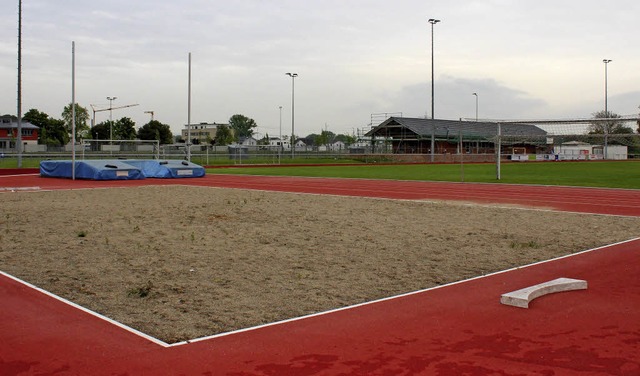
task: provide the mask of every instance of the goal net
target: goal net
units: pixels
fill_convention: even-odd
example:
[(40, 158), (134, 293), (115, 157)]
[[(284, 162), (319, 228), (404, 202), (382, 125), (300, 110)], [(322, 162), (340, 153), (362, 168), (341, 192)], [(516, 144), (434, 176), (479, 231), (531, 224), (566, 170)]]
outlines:
[[(640, 135), (637, 131), (639, 118), (635, 116), (604, 119), (562, 119), (518, 121), (508, 120), (496, 120), (503, 127), (509, 126), (509, 133), (502, 132), (498, 134), (502, 155), (520, 156), (515, 159), (540, 160), (622, 160), (640, 157)], [(533, 128), (538, 132), (527, 132)]]

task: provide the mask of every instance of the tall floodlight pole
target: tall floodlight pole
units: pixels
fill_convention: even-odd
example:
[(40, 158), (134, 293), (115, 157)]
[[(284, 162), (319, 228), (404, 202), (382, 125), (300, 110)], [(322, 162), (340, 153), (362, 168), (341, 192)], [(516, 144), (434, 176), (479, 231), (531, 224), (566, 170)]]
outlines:
[(477, 123), (478, 119), (478, 94), (474, 92), (475, 93), (471, 93), (475, 96), (475, 120)]
[(295, 126), (295, 78), (299, 75), (296, 73), (289, 73), (289, 72), (285, 74), (289, 76), (292, 78), (292, 124), (291, 147), (291, 153), (292, 159), (294, 158), (295, 154), (295, 138), (294, 133), (295, 129), (294, 124)]
[(72, 113), (72, 119), (71, 123), (72, 135), (72, 180), (75, 180), (75, 171), (76, 149), (76, 128), (75, 89), (75, 41), (72, 41), (72, 99), (71, 103)]
[(280, 164), (280, 157), (282, 153), (283, 148), (282, 133), (282, 106), (279, 106), (279, 137), (278, 160)]
[(608, 59), (603, 59), (603, 61), (605, 69), (605, 102), (604, 100), (605, 106), (605, 116), (609, 118), (608, 109), (608, 63), (612, 62), (612, 60)]
[(113, 130), (112, 111), (113, 107), (112, 105), (113, 101), (117, 99), (117, 97), (106, 97), (106, 98), (109, 102), (109, 112), (110, 132), (110, 141), (113, 140)]
[[(605, 70), (605, 102), (604, 100), (605, 106), (605, 117), (609, 118), (610, 116), (608, 110), (608, 64), (613, 60), (607, 59), (603, 59)], [(608, 149), (608, 124), (604, 122), (603, 132), (604, 130), (604, 148), (603, 153), (604, 151), (603, 159), (607, 159)]]
[(22, 167), (22, 127), (21, 123), (22, 113), (22, 103), (21, 98), (22, 94), (21, 75), (21, 68), (22, 64), (21, 53), (21, 49), (22, 11), (21, 0), (19, 0), (18, 7), (18, 67), (17, 90), (17, 141), (16, 146), (17, 158), (17, 167), (20, 168)]
[(429, 19), (428, 21), (431, 25), (431, 119), (434, 119), (434, 25), (441, 21), (437, 19)]
[(188, 105), (187, 138), (186, 142), (187, 154), (187, 161), (191, 162), (190, 142), (191, 144), (191, 131), (190, 133), (191, 127), (191, 52), (189, 52), (188, 57)]

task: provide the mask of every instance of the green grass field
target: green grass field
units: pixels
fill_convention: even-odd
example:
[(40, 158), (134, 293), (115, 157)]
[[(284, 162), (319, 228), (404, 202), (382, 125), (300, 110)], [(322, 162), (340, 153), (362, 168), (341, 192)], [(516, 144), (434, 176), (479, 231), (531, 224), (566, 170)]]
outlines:
[(501, 167), (501, 180), (496, 180), (496, 166), (492, 164), (466, 164), (462, 166), (458, 164), (412, 165), (369, 165), (347, 166), (303, 166), (222, 168), (208, 169), (207, 173), (222, 174), (235, 174), (324, 177), (382, 179), (407, 180), (470, 182), (524, 184), (579, 186), (640, 189), (640, 161), (618, 161), (614, 162), (585, 162), (503, 163)]
[[(313, 166), (267, 166), (211, 168), (206, 171), (211, 174), (238, 174), (352, 178), (406, 180), (470, 182), (578, 186), (640, 189), (640, 161), (580, 162), (521, 162), (503, 163), (501, 167), (501, 180), (496, 180), (496, 166), (492, 164), (445, 164), (385, 165), (368, 164), (339, 166), (321, 164), (325, 163), (335, 163), (335, 160), (318, 160), (298, 159), (289, 163), (319, 163)], [(0, 168), (15, 168), (17, 164), (15, 158), (1, 158)], [(35, 158), (23, 158), (23, 167), (39, 167), (40, 160)]]

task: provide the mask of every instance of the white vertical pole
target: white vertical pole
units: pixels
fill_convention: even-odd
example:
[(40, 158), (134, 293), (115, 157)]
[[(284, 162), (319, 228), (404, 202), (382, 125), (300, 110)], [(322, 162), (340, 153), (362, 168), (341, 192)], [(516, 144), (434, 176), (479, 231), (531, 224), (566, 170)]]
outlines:
[(282, 106), (279, 106), (279, 138), (278, 157), (278, 164), (282, 163), (281, 162), (281, 156), (283, 149), (282, 130)]
[(496, 150), (496, 178), (497, 180), (501, 180), (501, 125), (499, 122), (497, 125)]
[(75, 176), (76, 146), (76, 125), (75, 94), (75, 41), (72, 41), (72, 128), (72, 180), (75, 180)]
[(188, 57), (188, 110), (187, 133), (187, 138), (186, 142), (187, 152), (187, 159), (190, 163), (191, 159), (191, 152), (190, 148), (191, 144), (191, 135), (190, 131), (191, 121), (191, 52), (189, 52)]
[(18, 14), (18, 69), (17, 92), (17, 136), (16, 140), (17, 164), (18, 169), (22, 167), (22, 127), (21, 123), (22, 119), (22, 54), (22, 37), (21, 39), (22, 31), (22, 2), (19, 0), (18, 7), (19, 5)]

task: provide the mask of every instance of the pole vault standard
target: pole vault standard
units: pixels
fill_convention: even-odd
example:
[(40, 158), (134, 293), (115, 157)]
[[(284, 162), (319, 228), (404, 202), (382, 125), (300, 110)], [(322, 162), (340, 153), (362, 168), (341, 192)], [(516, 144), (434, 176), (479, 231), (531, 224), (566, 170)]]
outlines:
[(21, 123), (22, 113), (22, 65), (22, 40), (21, 36), (22, 32), (22, 4), (21, 0), (18, 3), (18, 68), (17, 91), (17, 141), (15, 146), (17, 153), (17, 167), (22, 168), (22, 127)]
[(190, 151), (191, 143), (191, 132), (190, 134), (191, 126), (191, 52), (189, 52), (188, 57), (188, 113), (187, 128), (186, 153), (187, 157), (187, 161), (191, 162), (191, 149)]
[(76, 123), (75, 88), (75, 41), (72, 41), (72, 102), (72, 122), (71, 126), (72, 130), (72, 180), (75, 180), (75, 172), (76, 150)]

